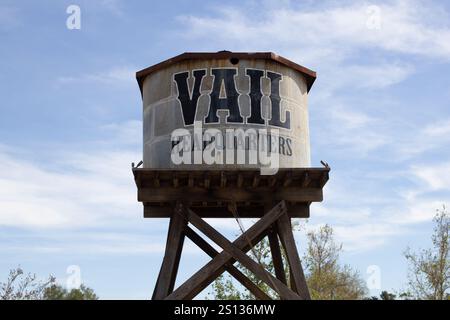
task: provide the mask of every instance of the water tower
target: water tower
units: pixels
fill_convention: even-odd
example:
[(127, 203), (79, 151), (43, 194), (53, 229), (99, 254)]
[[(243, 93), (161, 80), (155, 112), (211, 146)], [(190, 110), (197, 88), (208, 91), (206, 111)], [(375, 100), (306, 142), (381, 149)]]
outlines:
[[(165, 254), (152, 299), (192, 299), (226, 270), (258, 299), (270, 298), (232, 264), (237, 261), (278, 293), (281, 299), (310, 299), (309, 293), (292, 231), (291, 218), (308, 218), (310, 203), (322, 201), (324, 184), (328, 181), (329, 166), (311, 168), (307, 100), (309, 91), (316, 77), (316, 73), (274, 53), (237, 53), (222, 51), (214, 53), (185, 53), (140, 71), (136, 75), (143, 99), (143, 166), (133, 167), (133, 172), (138, 191), (138, 201), (143, 203), (145, 218), (170, 218)], [(176, 289), (175, 282), (185, 236), (191, 240), (213, 259)], [(254, 218), (260, 219), (232, 242), (207, 223), (204, 218)], [(267, 235), (269, 240), (275, 271), (274, 276), (246, 254)], [(189, 226), (194, 226), (222, 249), (220, 253)], [(286, 275), (280, 247), (285, 249), (290, 279)]]

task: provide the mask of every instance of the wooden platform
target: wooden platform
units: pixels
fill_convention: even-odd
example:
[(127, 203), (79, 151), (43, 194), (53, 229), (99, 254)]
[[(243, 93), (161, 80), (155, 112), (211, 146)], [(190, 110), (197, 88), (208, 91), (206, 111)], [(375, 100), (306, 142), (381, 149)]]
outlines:
[(138, 201), (142, 202), (144, 207), (144, 217), (153, 218), (172, 217), (176, 201), (185, 203), (197, 213), (201, 218), (231, 218), (230, 204), (236, 207), (240, 218), (260, 218), (265, 214), (265, 205), (285, 200), (288, 216), (292, 217), (305, 218), (309, 217), (309, 207), (312, 202), (319, 202), (323, 200), (323, 194), (322, 189), (328, 180), (330, 170), (327, 166), (322, 168), (306, 168), (280, 169), (276, 175), (261, 175), (259, 169), (190, 171), (184, 170), (133, 168), (133, 173), (138, 190)]

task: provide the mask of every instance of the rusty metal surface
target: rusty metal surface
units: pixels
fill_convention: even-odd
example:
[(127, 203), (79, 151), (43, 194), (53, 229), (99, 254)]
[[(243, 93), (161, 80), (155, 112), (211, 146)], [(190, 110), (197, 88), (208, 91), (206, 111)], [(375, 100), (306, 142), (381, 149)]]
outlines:
[(254, 59), (271, 60), (277, 62), (288, 67), (296, 70), (303, 74), (306, 80), (307, 86), (307, 91), (309, 92), (317, 76), (316, 72), (311, 70), (292, 61), (276, 54), (272, 52), (258, 52), (252, 53), (240, 52), (221, 51), (217, 52), (186, 52), (174, 57), (139, 71), (135, 74), (142, 94), (143, 87), (143, 83), (146, 77), (147, 76), (155, 71), (163, 69), (173, 64), (187, 60), (205, 60), (216, 59), (220, 60), (227, 59), (239, 59), (256, 60)]

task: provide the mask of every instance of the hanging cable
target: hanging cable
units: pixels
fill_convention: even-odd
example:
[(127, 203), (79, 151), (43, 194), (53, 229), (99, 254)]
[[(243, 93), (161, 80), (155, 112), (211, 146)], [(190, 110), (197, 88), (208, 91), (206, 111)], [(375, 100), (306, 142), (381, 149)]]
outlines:
[[(237, 223), (242, 234), (245, 238), (248, 244), (253, 255), (261, 266), (263, 266), (261, 260), (258, 255), (247, 234), (244, 226), (240, 217), (239, 216), (237, 208), (235, 201), (232, 201), (228, 206), (229, 209), (233, 215)], [(276, 292), (279, 294), (279, 288), (276, 283), (275, 283), (271, 277), (267, 276), (266, 280), (272, 284)]]

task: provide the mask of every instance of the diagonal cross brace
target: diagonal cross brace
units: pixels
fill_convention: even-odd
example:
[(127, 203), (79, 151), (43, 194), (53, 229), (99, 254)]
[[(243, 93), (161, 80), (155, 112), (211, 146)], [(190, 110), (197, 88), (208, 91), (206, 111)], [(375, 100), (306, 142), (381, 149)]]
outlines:
[[(231, 263), (227, 263), (225, 266), (224, 271), (227, 271), (254, 295), (257, 299), (264, 300), (271, 300), (271, 298), (257, 286), (253, 282)], [(189, 227), (187, 227), (185, 232), (186, 236), (204, 251), (212, 258), (213, 258), (219, 254), (210, 244), (201, 237), (193, 230)]]
[(302, 299), (298, 294), (294, 292), (281, 281), (273, 276), (273, 275), (264, 269), (260, 264), (256, 262), (243, 252), (242, 250), (232, 243), (214, 228), (202, 219), (190, 209), (185, 209), (185, 213), (189, 221), (218, 245), (222, 247), (224, 251), (228, 252), (234, 259), (238, 261), (246, 268), (255, 274), (260, 280), (264, 282), (279, 294), (282, 299)]
[[(223, 251), (205, 265), (165, 299), (172, 300), (192, 299), (194, 297), (210, 284), (213, 280), (223, 272), (225, 263), (233, 263), (235, 259), (229, 252)], [(274, 207), (244, 233), (233, 242), (234, 246), (243, 252), (250, 250), (250, 246), (249, 241), (253, 245), (261, 240), (265, 234), (266, 230), (284, 213), (286, 212), (286, 206), (284, 200)], [(180, 214), (183, 214), (182, 209), (182, 205), (180, 204), (177, 209)], [(298, 300), (298, 295), (295, 296)]]

